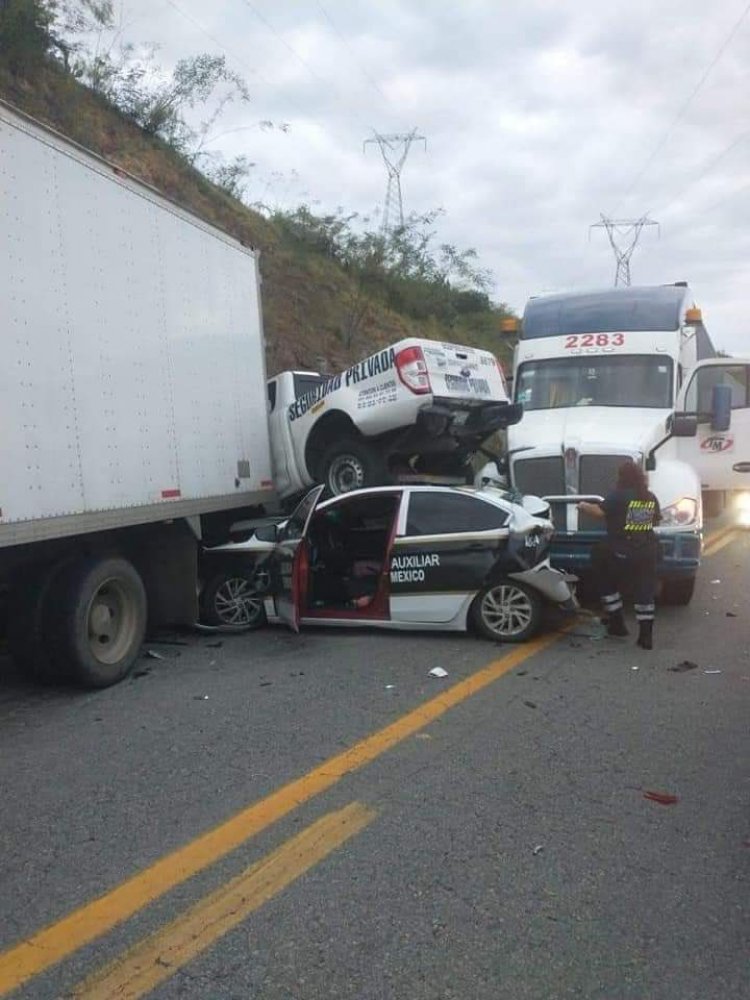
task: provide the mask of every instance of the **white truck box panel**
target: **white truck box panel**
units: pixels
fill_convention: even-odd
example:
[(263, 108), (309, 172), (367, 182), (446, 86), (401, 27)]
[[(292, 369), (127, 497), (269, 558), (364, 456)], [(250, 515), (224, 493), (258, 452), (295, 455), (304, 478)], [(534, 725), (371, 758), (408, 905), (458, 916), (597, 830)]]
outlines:
[(270, 490), (271, 471), (266, 416), (264, 349), (256, 261), (253, 252), (182, 211), (112, 167), (0, 107), (0, 241), (5, 253), (0, 275), (0, 312), (4, 353), (0, 376), (0, 529), (10, 523), (205, 498), (243, 496)]

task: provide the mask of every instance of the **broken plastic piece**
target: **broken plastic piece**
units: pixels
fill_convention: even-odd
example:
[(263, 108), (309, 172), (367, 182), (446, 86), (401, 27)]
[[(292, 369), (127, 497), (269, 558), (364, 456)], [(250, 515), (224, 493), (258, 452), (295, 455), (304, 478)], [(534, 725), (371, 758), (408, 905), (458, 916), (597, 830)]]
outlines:
[(385, 687), (386, 690), (390, 690), (395, 688), (395, 685), (393, 684), (389, 684), (385, 685)]
[(679, 803), (679, 798), (676, 796), (671, 794), (648, 790), (643, 792), (643, 797), (662, 805), (673, 805)]
[(684, 660), (679, 663), (667, 669), (670, 671), (679, 673), (697, 669), (698, 665), (692, 661)]
[(535, 857), (536, 856), (542, 852), (544, 848), (543, 849), (543, 845), (537, 845), (533, 848), (532, 853)]
[(439, 667), (435, 667), (429, 671), (429, 675), (439, 678), (443, 678), (448, 676), (448, 672), (444, 668), (437, 666)]
[(704, 674), (721, 674), (722, 671), (719, 669), (706, 669), (705, 671), (704, 669)]
[(167, 658), (164, 655), (150, 649), (147, 649), (144, 654), (145, 657), (154, 659), (159, 660), (163, 660)]

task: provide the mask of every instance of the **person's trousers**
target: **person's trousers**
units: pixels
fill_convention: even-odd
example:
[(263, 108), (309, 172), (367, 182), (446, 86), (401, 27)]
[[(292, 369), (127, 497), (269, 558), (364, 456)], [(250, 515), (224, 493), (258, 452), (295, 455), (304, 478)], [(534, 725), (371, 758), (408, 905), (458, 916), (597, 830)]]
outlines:
[(624, 542), (620, 543), (604, 542), (597, 544), (592, 553), (592, 566), (599, 594), (606, 614), (613, 614), (623, 609), (622, 590), (632, 591), (636, 618), (639, 622), (653, 621), (655, 612), (655, 600), (657, 580), (657, 566), (658, 544), (655, 538), (639, 539), (637, 543)]

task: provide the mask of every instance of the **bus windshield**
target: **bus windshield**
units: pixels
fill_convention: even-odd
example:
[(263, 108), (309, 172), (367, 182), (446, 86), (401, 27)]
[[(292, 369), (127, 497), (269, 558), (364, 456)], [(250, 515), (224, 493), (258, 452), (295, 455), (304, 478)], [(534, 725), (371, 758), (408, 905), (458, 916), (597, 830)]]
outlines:
[(577, 357), (548, 359), (527, 362), (521, 365), (516, 378), (516, 402), (522, 403), (525, 411), (580, 406), (595, 406), (653, 408), (671, 408), (673, 397), (673, 364), (671, 358), (633, 355), (619, 357)]

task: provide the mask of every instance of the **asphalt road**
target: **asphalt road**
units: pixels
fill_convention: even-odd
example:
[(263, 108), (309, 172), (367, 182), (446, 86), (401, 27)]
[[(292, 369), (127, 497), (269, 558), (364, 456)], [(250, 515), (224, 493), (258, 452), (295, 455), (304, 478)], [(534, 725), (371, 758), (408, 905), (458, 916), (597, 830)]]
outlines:
[[(516, 1000), (578, 997), (606, 1000), (729, 1000), (750, 995), (748, 915), (750, 707), (750, 533), (733, 536), (707, 558), (691, 608), (660, 611), (654, 652), (639, 651), (632, 640), (599, 639), (590, 620), (582, 619), (571, 634), (551, 633), (541, 643), (512, 650), (465, 636), (309, 631), (297, 637), (277, 627), (248, 636), (184, 638), (148, 646), (163, 659), (143, 658), (134, 676), (120, 687), (93, 694), (31, 688), (0, 658), (0, 994), (37, 999), (151, 996), (160, 1000), (317, 1000), (323, 998), (418, 1000)], [(428, 675), (437, 665), (449, 671), (443, 680)]]

